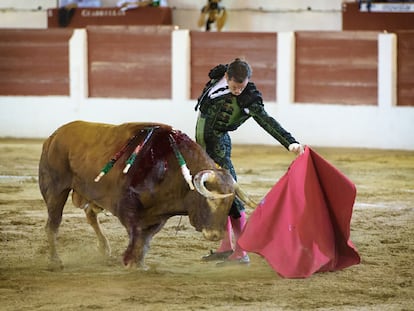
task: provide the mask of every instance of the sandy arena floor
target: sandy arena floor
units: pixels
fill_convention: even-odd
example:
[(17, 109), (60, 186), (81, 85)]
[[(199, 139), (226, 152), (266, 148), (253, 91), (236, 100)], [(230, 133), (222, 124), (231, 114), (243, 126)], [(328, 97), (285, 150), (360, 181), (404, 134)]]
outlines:
[[(52, 272), (47, 269), (47, 248), (44, 226), (48, 216), (37, 185), (37, 169), (42, 140), (0, 140), (0, 310), (199, 310), (414, 310), (414, 152), (349, 149), (312, 148), (340, 170), (356, 184), (358, 192), (351, 225), (351, 238), (361, 255), (362, 263), (337, 272), (316, 274), (307, 279), (283, 279), (272, 270), (264, 259), (255, 254), (250, 254), (252, 262), (249, 267), (216, 267), (214, 263), (202, 263), (200, 257), (216, 247), (217, 243), (206, 241), (189, 224), (187, 218), (173, 217), (153, 240), (145, 262), (152, 268), (147, 272), (126, 270), (121, 263), (121, 256), (127, 244), (127, 236), (124, 228), (114, 216), (102, 213), (99, 218), (112, 247), (113, 257), (109, 259), (102, 258), (97, 251), (95, 233), (86, 222), (83, 212), (68, 201), (60, 230), (58, 246), (65, 268), (62, 272)], [(258, 202), (285, 172), (294, 156), (280, 147), (250, 146), (235, 146), (233, 156), (240, 183)]]

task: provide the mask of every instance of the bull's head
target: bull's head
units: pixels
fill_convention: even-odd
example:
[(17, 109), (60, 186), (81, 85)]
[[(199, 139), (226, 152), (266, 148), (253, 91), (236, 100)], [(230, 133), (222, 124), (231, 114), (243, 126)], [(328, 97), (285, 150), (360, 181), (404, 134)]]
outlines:
[[(211, 240), (220, 240), (223, 236), (228, 214), (235, 197), (236, 196), (247, 205), (254, 208), (258, 205), (250, 199), (233, 178), (226, 170), (203, 170), (196, 174), (194, 178), (194, 185), (198, 193), (204, 197), (207, 204), (207, 211), (196, 213), (200, 217), (203, 224), (201, 230), (205, 238)], [(192, 220), (190, 215), (190, 221), (192, 222), (196, 220)], [(193, 225), (197, 228), (196, 224)]]

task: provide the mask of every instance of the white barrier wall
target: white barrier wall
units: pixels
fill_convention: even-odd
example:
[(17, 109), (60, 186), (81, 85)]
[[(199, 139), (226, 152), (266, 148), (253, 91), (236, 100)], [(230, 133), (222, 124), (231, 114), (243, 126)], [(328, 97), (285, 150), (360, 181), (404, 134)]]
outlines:
[[(112, 123), (154, 121), (170, 124), (194, 137), (194, 130), (197, 114), (194, 110), (195, 100), (189, 99), (190, 89), (190, 46), (188, 30), (174, 30), (172, 37), (172, 100), (162, 100), (93, 98), (87, 98), (87, 50), (86, 30), (76, 29), (70, 41), (70, 96), (29, 97), (4, 96), (0, 98), (0, 136), (43, 138), (52, 133), (58, 126), (76, 119)], [(379, 106), (357, 106), (353, 105), (293, 103), (294, 79), (294, 34), (290, 32), (278, 33), (278, 80), (277, 93), (278, 102), (266, 102), (266, 110), (273, 116), (302, 143), (315, 146), (327, 146), (414, 150), (414, 107), (395, 107), (396, 89), (396, 38), (394, 34), (379, 34), (378, 94)], [(237, 131), (232, 134), (233, 142), (241, 144), (279, 144), (251, 119)]]

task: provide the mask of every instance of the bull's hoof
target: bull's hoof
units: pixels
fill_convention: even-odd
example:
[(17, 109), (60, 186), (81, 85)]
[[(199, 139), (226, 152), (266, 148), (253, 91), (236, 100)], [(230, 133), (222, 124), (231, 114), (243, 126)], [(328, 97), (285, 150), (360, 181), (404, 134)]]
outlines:
[(51, 259), (49, 262), (47, 269), (49, 271), (55, 272), (58, 271), (62, 271), (64, 268), (64, 266), (61, 260), (59, 259)]
[(111, 257), (112, 254), (111, 249), (109, 245), (109, 244), (104, 245), (100, 244), (98, 244), (98, 250), (100, 254), (107, 257)]
[(133, 262), (129, 262), (124, 265), (126, 269), (130, 270), (135, 269), (137, 268), (137, 264)]

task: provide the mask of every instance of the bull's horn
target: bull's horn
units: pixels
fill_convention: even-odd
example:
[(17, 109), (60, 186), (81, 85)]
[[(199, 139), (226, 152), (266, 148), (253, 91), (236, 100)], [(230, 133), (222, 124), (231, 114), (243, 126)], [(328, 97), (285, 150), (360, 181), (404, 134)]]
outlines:
[(214, 193), (208, 190), (205, 186), (205, 182), (209, 181), (213, 182), (217, 179), (216, 173), (212, 170), (204, 170), (197, 173), (194, 178), (194, 185), (196, 189), (200, 194), (209, 199), (220, 199), (228, 197), (233, 195), (233, 193), (222, 194), (218, 193)]
[(247, 193), (242, 190), (239, 184), (235, 181), (234, 182), (234, 187), (236, 195), (238, 198), (251, 208), (255, 208), (259, 205), (249, 197)]

